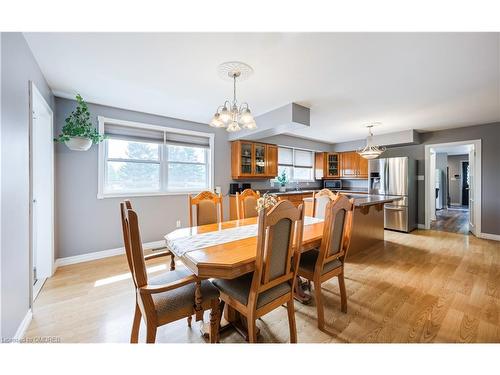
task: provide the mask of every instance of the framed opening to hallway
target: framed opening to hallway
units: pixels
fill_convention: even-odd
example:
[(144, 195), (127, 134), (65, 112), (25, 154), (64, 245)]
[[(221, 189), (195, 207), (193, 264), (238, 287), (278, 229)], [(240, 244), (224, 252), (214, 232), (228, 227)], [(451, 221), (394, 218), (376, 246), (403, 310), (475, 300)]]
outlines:
[(447, 148), (459, 146), (469, 146), (467, 149), (469, 156), (469, 176), (470, 180), (469, 199), (469, 231), (477, 237), (481, 237), (481, 186), (482, 178), (481, 174), (482, 170), (481, 157), (481, 139), (445, 143), (425, 145), (425, 229), (430, 229), (431, 220), (435, 219), (435, 212), (436, 206), (434, 196), (435, 178), (436, 153)]

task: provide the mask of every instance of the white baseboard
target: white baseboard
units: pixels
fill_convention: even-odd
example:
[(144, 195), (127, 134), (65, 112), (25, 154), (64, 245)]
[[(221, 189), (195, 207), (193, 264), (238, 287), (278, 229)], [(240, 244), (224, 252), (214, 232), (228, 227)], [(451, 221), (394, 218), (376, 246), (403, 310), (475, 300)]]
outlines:
[[(91, 261), (123, 254), (125, 253), (124, 247), (119, 247), (121, 248), (116, 248), (79, 255), (56, 259), (54, 268), (57, 269), (58, 267), (73, 264)], [(164, 247), (166, 243), (162, 240), (142, 244), (145, 251), (160, 247)]]
[(17, 342), (23, 338), (28, 327), (32, 319), (32, 311), (33, 310), (29, 309), (19, 326), (15, 334), (13, 339)]
[(500, 235), (487, 233), (480, 233), (478, 237), (485, 239), (487, 239), (491, 240), (500, 241)]

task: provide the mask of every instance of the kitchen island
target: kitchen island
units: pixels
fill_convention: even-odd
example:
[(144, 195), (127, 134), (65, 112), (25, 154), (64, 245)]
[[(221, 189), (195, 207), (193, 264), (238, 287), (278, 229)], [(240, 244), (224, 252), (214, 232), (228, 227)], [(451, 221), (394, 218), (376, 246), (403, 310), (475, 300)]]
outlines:
[[(347, 258), (348, 262), (350, 256), (362, 250), (370, 247), (384, 240), (384, 204), (396, 201), (402, 198), (398, 196), (375, 195), (367, 194), (353, 194), (340, 192), (349, 198), (353, 198), (355, 207), (353, 221), (351, 240)], [(304, 199), (305, 205), (312, 204), (312, 197)]]
[[(284, 192), (279, 192), (281, 191), (273, 189), (265, 190), (260, 190), (260, 194), (268, 193), (275, 194), (281, 199), (285, 199), (291, 201), (297, 208), (300, 204), (304, 203), (305, 216), (312, 216), (313, 212), (312, 198), (313, 194), (321, 190), (317, 188), (315, 189), (290, 189)], [(230, 220), (237, 220), (236, 203), (235, 194), (229, 194), (229, 208)], [(349, 194), (359, 194), (366, 195), (368, 190), (362, 189), (341, 189), (339, 190), (335, 190), (334, 192)]]

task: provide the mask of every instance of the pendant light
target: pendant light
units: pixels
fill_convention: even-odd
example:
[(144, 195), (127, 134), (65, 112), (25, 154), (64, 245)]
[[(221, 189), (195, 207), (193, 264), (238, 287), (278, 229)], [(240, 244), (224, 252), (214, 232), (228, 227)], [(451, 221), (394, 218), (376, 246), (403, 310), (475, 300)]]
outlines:
[(373, 144), (373, 136), (372, 129), (375, 125), (379, 125), (381, 123), (375, 123), (365, 126), (368, 128), (369, 134), (366, 140), (366, 146), (363, 148), (357, 151), (358, 154), (364, 158), (370, 160), (370, 159), (374, 159), (381, 155), (386, 149), (385, 147), (380, 147)]
[(249, 107), (248, 103), (243, 103), (239, 106), (236, 97), (236, 80), (238, 79), (243, 80), (247, 78), (253, 73), (253, 69), (249, 65), (242, 62), (233, 61), (222, 63), (218, 69), (219, 75), (226, 79), (228, 78), (233, 81), (233, 101), (226, 100), (223, 105), (218, 108), (209, 124), (211, 126), (217, 128), (225, 128), (229, 132), (236, 132), (242, 129), (248, 129), (250, 130), (258, 128)]

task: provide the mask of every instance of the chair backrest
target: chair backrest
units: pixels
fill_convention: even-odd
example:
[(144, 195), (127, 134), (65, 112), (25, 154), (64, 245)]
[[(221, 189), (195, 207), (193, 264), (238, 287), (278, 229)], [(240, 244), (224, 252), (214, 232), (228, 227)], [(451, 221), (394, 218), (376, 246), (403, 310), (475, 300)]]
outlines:
[[(208, 191), (203, 191), (193, 197), (189, 194), (189, 220), (190, 226), (199, 226), (208, 224), (219, 223), (223, 221), (222, 196)], [(193, 219), (193, 206), (196, 206), (196, 223)]]
[(336, 195), (331, 190), (327, 189), (323, 189), (313, 195), (313, 217), (323, 219), (325, 218), (326, 207), (329, 202), (335, 199)]
[(121, 212), (123, 236), (127, 259), (134, 283), (136, 288), (144, 287), (148, 282), (143, 250), (138, 221), (138, 216), (131, 206), (130, 201), (126, 201), (121, 203), (120, 202)]
[(339, 259), (343, 262), (346, 256), (349, 247), (352, 229), (352, 223), (354, 211), (354, 199), (349, 199), (343, 195), (338, 195), (335, 199), (327, 204), (322, 241), (316, 266), (321, 268), (326, 263), (335, 259)]
[(260, 197), (260, 193), (255, 191), (251, 189), (246, 189), (240, 193), (236, 192), (236, 200), (237, 218), (241, 219), (253, 217), (258, 217), (257, 205), (257, 201)]
[(252, 285), (249, 296), (249, 304), (256, 303), (258, 294), (259, 293), (275, 286), (286, 282), (293, 286), (293, 282), (296, 274), (300, 255), (300, 249), (302, 242), (304, 216), (303, 211), (303, 204), (296, 208), (289, 200), (282, 200), (271, 208), (260, 210), (258, 218), (258, 227), (256, 261)]

